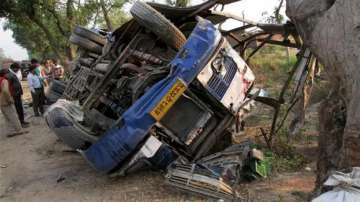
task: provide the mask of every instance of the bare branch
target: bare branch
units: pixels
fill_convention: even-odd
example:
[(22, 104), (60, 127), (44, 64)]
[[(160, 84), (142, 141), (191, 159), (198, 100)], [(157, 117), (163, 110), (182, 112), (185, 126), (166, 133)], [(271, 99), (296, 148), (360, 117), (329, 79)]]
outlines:
[(106, 6), (104, 0), (100, 0), (101, 9), (102, 9), (105, 21), (106, 21), (107, 26), (110, 32), (111, 31), (113, 30), (113, 27), (110, 19), (108, 15), (108, 10), (107, 12)]
[(274, 15), (276, 22), (280, 24), (281, 22), (281, 18), (280, 11), (283, 5), (284, 1), (285, 0), (280, 0), (279, 4), (275, 9)]

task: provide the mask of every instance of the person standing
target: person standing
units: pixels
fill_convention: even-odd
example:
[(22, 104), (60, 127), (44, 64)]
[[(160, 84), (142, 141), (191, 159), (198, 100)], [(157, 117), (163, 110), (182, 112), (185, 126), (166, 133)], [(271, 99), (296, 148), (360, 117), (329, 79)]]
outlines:
[(7, 137), (11, 137), (16, 135), (20, 135), (29, 132), (27, 131), (23, 131), (21, 125), (21, 124), (16, 114), (15, 106), (14, 105), (14, 101), (11, 95), (12, 87), (9, 81), (7, 80), (6, 75), (8, 70), (1, 67), (0, 68), (0, 110), (2, 113), (4, 117), (5, 121), (5, 132)]
[(35, 67), (35, 74), (39, 76), (41, 76), (41, 72), (40, 74), (41, 70), (41, 68), (40, 64), (37, 59), (33, 58), (32, 60), (31, 58), (31, 63), (30, 67), (33, 66)]
[(53, 71), (53, 78), (56, 80), (62, 80), (64, 75), (64, 68), (54, 60), (53, 61), (54, 66)]
[(41, 79), (36, 73), (35, 71), (36, 71), (37, 66), (32, 64), (29, 69), (30, 70), (28, 76), (27, 74), (27, 78), (31, 92), (33, 102), (33, 106), (34, 114), (36, 117), (40, 116), (40, 112), (42, 115), (44, 112), (43, 103), (44, 105), (43, 96), (43, 87)]
[[(10, 66), (9, 71), (12, 72), (14, 74), (15, 74), (19, 81), (20, 82), (22, 81), (23, 77), (20, 64), (19, 63), (14, 63)], [(15, 66), (13, 65), (15, 64)]]
[(29, 123), (24, 120), (24, 111), (22, 102), (22, 98), (23, 92), (22, 87), (20, 81), (15, 73), (16, 72), (20, 69), (20, 65), (18, 63), (14, 63), (10, 65), (10, 68), (8, 72), (7, 70), (6, 77), (8, 81), (12, 87), (11, 95), (12, 95), (14, 102), (14, 103), (18, 117), (23, 128), (24, 128), (28, 127)]
[(45, 79), (46, 78), (42, 77), (41, 70), (42, 72), (42, 67), (38, 61), (37, 59), (33, 58), (32, 60), (31, 58), (31, 63), (30, 67), (33, 66), (34, 66), (35, 69), (34, 70), (35, 75), (37, 75), (40, 79), (42, 87), (42, 89), (40, 97), (41, 99), (39, 100), (43, 103), (41, 104), (45, 104), (45, 101), (47, 101), (47, 99), (45, 95), (45, 91), (44, 86), (48, 85), (45, 83)]
[(53, 65), (52, 60), (49, 59), (45, 61), (44, 64), (43, 68), (41, 70), (41, 77), (44, 78), (44, 81), (46, 84), (48, 86), (53, 78), (53, 73), (54, 63)]

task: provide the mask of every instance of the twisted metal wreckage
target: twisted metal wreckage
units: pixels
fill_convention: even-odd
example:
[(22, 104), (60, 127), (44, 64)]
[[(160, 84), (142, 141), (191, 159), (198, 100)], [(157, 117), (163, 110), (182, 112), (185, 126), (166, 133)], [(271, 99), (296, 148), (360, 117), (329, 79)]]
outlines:
[[(78, 58), (74, 62), (71, 76), (65, 87), (58, 84), (52, 87), (53, 93), (62, 98), (50, 107), (45, 117), (48, 125), (64, 143), (80, 152), (90, 165), (99, 171), (113, 175), (122, 175), (146, 168), (154, 168), (167, 170), (166, 178), (168, 183), (179, 188), (218, 198), (233, 199), (239, 197), (231, 186), (239, 181), (241, 172), (247, 162), (255, 162), (252, 176), (266, 176), (266, 171), (261, 170), (261, 163), (264, 158), (260, 151), (250, 148), (248, 143), (231, 145), (231, 136), (241, 130), (250, 101), (254, 100), (272, 106), (275, 110), (272, 127), (269, 134), (263, 134), (267, 143), (271, 146), (271, 139), (278, 129), (278, 113), (284, 101), (284, 94), (294, 76), (300, 87), (310, 62), (311, 54), (308, 49), (304, 48), (293, 24), (260, 24), (245, 20), (235, 15), (223, 12), (219, 8), (237, 0), (211, 0), (196, 6), (184, 8), (176, 8), (153, 3), (135, 2), (130, 11), (134, 18), (112, 32), (100, 30), (90, 30), (80, 27), (76, 27), (69, 41), (79, 46)], [(260, 96), (259, 90), (252, 94), (255, 77), (246, 62), (266, 44), (272, 44), (300, 49), (297, 62), (277, 99)], [(245, 25), (224, 31), (221, 25), (229, 18), (241, 21)], [(258, 42), (255, 48), (249, 48), (254, 42)], [(248, 50), (252, 50), (248, 55), (244, 52)]]

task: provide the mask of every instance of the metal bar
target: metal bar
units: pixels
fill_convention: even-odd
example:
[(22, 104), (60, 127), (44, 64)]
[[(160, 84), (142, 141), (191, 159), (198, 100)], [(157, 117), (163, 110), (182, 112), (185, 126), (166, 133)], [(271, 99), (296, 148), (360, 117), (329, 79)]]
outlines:
[(278, 107), (281, 104), (283, 104), (283, 102), (280, 102), (276, 99), (268, 97), (255, 97), (254, 100), (261, 103), (265, 104), (274, 108)]
[(196, 189), (200, 189), (204, 191), (211, 192), (206, 194), (224, 194), (229, 196), (233, 196), (234, 192), (233, 189), (220, 178), (214, 178), (214, 176), (210, 176), (210, 177), (197, 173), (194, 174), (189, 172), (180, 171), (176, 168), (177, 169), (171, 170), (168, 174), (168, 182), (171, 182), (180, 186), (184, 186), (183, 188), (195, 191), (190, 188)]
[[(266, 43), (277, 45), (282, 46), (294, 48), (300, 48), (300, 46), (296, 44), (292, 43), (290, 43), (279, 41), (271, 40), (267, 40)], [(257, 40), (261, 42), (266, 40), (262, 39), (259, 39), (260, 40)]]
[(193, 12), (181, 18), (180, 21), (181, 22), (185, 21), (187, 18), (192, 17), (196, 15), (201, 12), (201, 11), (210, 9), (213, 6), (218, 3), (216, 0), (214, 1), (209, 1), (200, 7), (200, 8)]
[(232, 33), (229, 33), (229, 36), (239, 43), (243, 43), (242, 42), (240, 39), (239, 40), (237, 36)]
[(229, 116), (224, 117), (220, 123), (219, 123), (217, 128), (210, 134), (200, 147), (194, 158), (195, 160), (199, 159), (208, 152), (211, 148), (209, 148), (209, 145), (213, 145), (213, 143), (215, 143), (218, 138), (219, 134), (221, 134), (225, 128), (227, 128), (234, 119), (232, 115), (227, 115)]
[(225, 36), (231, 33), (241, 31), (249, 28), (254, 27), (254, 25), (248, 24), (240, 27), (239, 27), (226, 31), (225, 31), (222, 32), (224, 36), (225, 34)]
[[(252, 51), (251, 54), (247, 57), (246, 61), (248, 64), (249, 59), (261, 49), (266, 43), (265, 41), (263, 42), (254, 50), (253, 49), (253, 53)], [(266, 38), (269, 39), (274, 35), (270, 35)]]
[(107, 87), (107, 83), (111, 82), (111, 77), (115, 75), (121, 68), (120, 66), (122, 65), (130, 54), (130, 47), (137, 42), (138, 35), (139, 31), (135, 36), (129, 43), (122, 53), (120, 55), (113, 63), (109, 64), (110, 67), (109, 67), (107, 72), (103, 78), (93, 90), (87, 99), (84, 103), (82, 109), (85, 111), (89, 110), (92, 106), (97, 100), (104, 92)]
[(246, 19), (242, 17), (229, 12), (218, 11), (212, 10), (211, 13), (216, 15), (220, 15), (226, 17), (231, 18), (235, 20), (239, 20), (238, 21), (253, 25), (257, 26), (260, 24), (257, 22)]
[[(304, 56), (303, 55), (307, 53), (309, 50), (306, 48), (305, 48), (301, 50), (300, 55), (302, 55), (302, 56), (301, 60), (298, 60), (296, 64), (294, 66), (289, 75), (287, 80), (283, 86), (279, 96), (278, 99), (279, 102), (284, 102), (284, 97), (285, 93), (288, 88), (293, 77), (295, 73), (301, 64), (303, 63), (302, 60)], [(272, 142), (273, 137), (275, 134), (276, 125), (278, 116), (280, 109), (280, 104), (279, 106), (275, 108), (275, 112), (274, 114), (272, 123), (269, 136), (268, 138), (270, 143)]]
[[(258, 36), (264, 35), (268, 35), (270, 34), (263, 32), (259, 32), (261, 33), (257, 33), (252, 35), (248, 37), (241, 41), (244, 43)], [(239, 46), (234, 46), (234, 48), (237, 48)], [(247, 46), (246, 44), (245, 49)]]

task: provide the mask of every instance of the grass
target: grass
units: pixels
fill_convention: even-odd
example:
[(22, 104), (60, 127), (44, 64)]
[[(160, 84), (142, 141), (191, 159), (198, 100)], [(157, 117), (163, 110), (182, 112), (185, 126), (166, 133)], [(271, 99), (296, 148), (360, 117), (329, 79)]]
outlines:
[[(287, 54), (287, 48), (272, 45), (268, 45), (263, 48), (255, 55), (251, 59), (249, 63), (250, 66), (256, 76), (256, 86), (259, 88), (264, 88), (269, 94), (269, 96), (277, 99), (281, 89), (288, 77), (291, 70), (295, 64), (297, 59), (296, 56), (296, 50), (292, 49), (289, 49), (289, 58)], [(265, 155), (270, 157), (273, 170), (276, 172), (290, 172), (299, 170), (307, 163), (304, 156), (300, 154), (292, 144), (288, 142), (288, 128), (291, 112), (285, 123), (276, 136), (273, 145), (272, 151), (266, 150), (263, 146), (263, 151), (265, 151)], [(261, 119), (258, 114), (251, 117), (250, 123), (263, 123), (265, 119), (271, 120), (271, 117), (266, 118), (262, 115)], [(289, 103), (285, 103), (281, 108), (278, 121), (282, 120), (287, 108), (289, 107)], [(285, 95), (285, 100), (289, 102), (289, 99), (292, 93), (293, 85), (292, 83)], [(308, 142), (312, 141), (310, 136)], [(269, 113), (268, 109), (266, 113)]]
[(275, 157), (272, 163), (273, 167), (274, 170), (278, 172), (284, 172), (297, 171), (304, 167), (304, 166), (306, 162), (304, 157), (300, 154), (297, 154), (293, 156), (289, 156), (275, 155)]
[(305, 157), (301, 154), (297, 152), (295, 147), (290, 143), (288, 141), (288, 131), (286, 126), (284, 126), (279, 132), (276, 137), (276, 140), (274, 141), (272, 150), (273, 152), (273, 159), (272, 164), (275, 171), (279, 172), (283, 172), (296, 171), (302, 168), (306, 163)]
[(286, 48), (272, 45), (268, 45), (263, 48), (256, 54), (252, 57), (249, 63), (256, 76), (256, 81), (257, 85), (261, 87), (266, 89), (272, 97), (277, 97), (282, 86), (285, 82), (291, 69), (296, 61), (296, 57), (294, 49), (290, 49), (289, 53), (289, 58), (287, 57)]

